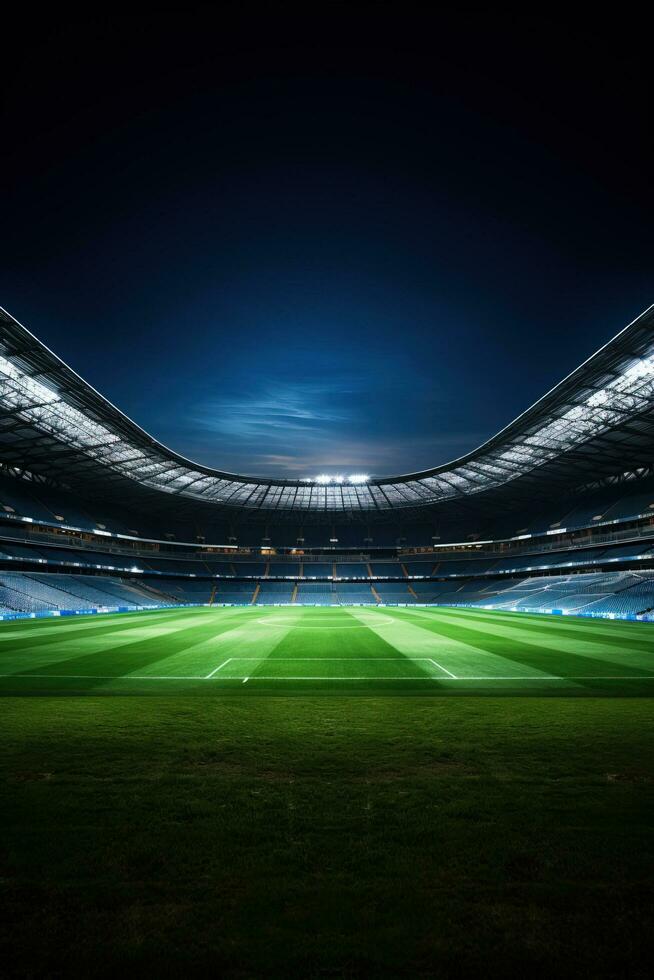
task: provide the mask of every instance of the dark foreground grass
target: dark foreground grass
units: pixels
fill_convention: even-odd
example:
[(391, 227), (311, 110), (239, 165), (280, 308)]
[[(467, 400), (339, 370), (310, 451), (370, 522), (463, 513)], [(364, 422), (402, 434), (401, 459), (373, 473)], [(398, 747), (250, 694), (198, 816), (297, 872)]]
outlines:
[(2, 699), (0, 886), (0, 972), (7, 976), (220, 973), (232, 976), (489, 975), (646, 976), (649, 971), (654, 919), (654, 701), (646, 699), (238, 698), (58, 698)]

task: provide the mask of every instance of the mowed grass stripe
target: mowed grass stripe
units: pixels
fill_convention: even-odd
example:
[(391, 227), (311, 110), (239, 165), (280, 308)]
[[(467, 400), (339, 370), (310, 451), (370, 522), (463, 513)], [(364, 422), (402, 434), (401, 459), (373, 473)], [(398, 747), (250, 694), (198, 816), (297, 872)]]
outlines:
[(47, 648), (65, 641), (72, 642), (77, 639), (130, 635), (136, 630), (149, 627), (155, 629), (160, 628), (179, 619), (180, 611), (178, 610), (175, 616), (167, 616), (160, 620), (150, 615), (146, 621), (138, 614), (125, 614), (112, 616), (106, 619), (86, 618), (82, 621), (71, 618), (62, 629), (60, 620), (56, 620), (57, 626), (39, 631), (38, 635), (28, 632), (16, 635), (0, 647), (0, 658), (14, 650), (20, 649), (33, 654), (41, 648)]
[[(14, 669), (21, 669), (25, 666), (44, 666), (50, 663), (61, 663), (73, 659), (75, 655), (90, 654), (94, 651), (100, 653), (132, 644), (141, 638), (149, 636), (160, 636), (169, 630), (180, 628), (177, 624), (179, 620), (179, 613), (177, 618), (167, 620), (162, 623), (150, 620), (147, 627), (133, 621), (130, 626), (123, 624), (104, 624), (105, 628), (101, 630), (72, 629), (63, 632), (59, 630), (37, 637), (21, 637), (10, 644), (0, 647), (0, 664), (5, 670)], [(194, 622), (183, 623), (185, 628), (191, 628)]]
[[(469, 622), (479, 622), (485, 628), (495, 625), (510, 628), (520, 628), (525, 636), (532, 634), (538, 636), (551, 635), (564, 646), (565, 642), (594, 644), (605, 649), (616, 648), (627, 653), (632, 652), (639, 652), (647, 657), (654, 652), (654, 626), (647, 623), (572, 619), (567, 617), (547, 615), (498, 614), (475, 611)], [(459, 610), (439, 610), (439, 614), (454, 622), (460, 621)]]
[[(516, 640), (528, 649), (535, 644), (535, 637), (544, 643), (536, 644), (540, 649), (549, 648), (553, 654), (569, 654), (597, 663), (637, 669), (641, 673), (654, 669), (654, 636), (648, 641), (629, 647), (619, 634), (610, 638), (593, 635), (592, 631), (580, 631), (571, 635), (567, 629), (559, 627), (557, 622), (547, 618), (541, 625), (540, 629), (530, 625), (526, 626), (518, 620), (500, 622), (492, 619), (482, 621), (483, 629), (485, 634)], [(448, 620), (458, 625), (473, 624), (476, 629), (479, 620), (458, 616), (456, 620)]]
[(467, 616), (483, 619), (494, 619), (505, 622), (517, 620), (538, 626), (545, 622), (564, 628), (589, 630), (608, 633), (645, 634), (652, 628), (652, 624), (636, 620), (631, 621), (619, 619), (612, 620), (571, 614), (531, 613), (518, 610), (485, 609), (481, 607), (440, 606), (435, 610), (440, 614), (454, 617)]
[[(372, 630), (358, 621), (351, 611), (343, 609), (329, 610), (326, 617), (324, 612), (306, 608), (266, 662), (252, 671), (252, 676), (257, 677), (269, 671), (275, 672), (274, 661), (293, 660), (303, 656), (318, 661), (325, 677), (338, 672), (339, 676), (374, 677), (378, 674), (376, 660), (383, 659), (386, 663), (382, 676), (391, 675), (394, 663), (398, 677), (412, 676), (417, 677), (430, 676), (430, 671), (410, 660), (393, 646)], [(344, 658), (337, 671), (328, 667), (323, 658), (340, 658)], [(349, 659), (351, 663), (351, 669), (343, 670)], [(317, 624), (315, 628), (308, 628), (313, 622)], [(308, 664), (302, 672), (308, 672)], [(339, 626), (352, 628), (337, 629)], [(294, 676), (301, 672), (294, 670)]]
[[(83, 639), (66, 643), (65, 639), (57, 636), (56, 653), (57, 659), (51, 660), (45, 665), (33, 666), (31, 670), (21, 669), (21, 673), (42, 673), (87, 675), (121, 675), (137, 672), (168, 657), (174, 653), (189, 647), (189, 631), (197, 631), (197, 635), (206, 638), (231, 628), (231, 615), (224, 619), (209, 614), (204, 621), (194, 617), (187, 617), (182, 613), (173, 621), (168, 620), (160, 629), (153, 628), (150, 635), (145, 638), (115, 643), (110, 632), (106, 635), (107, 645), (89, 652)], [(61, 658), (62, 649), (70, 649), (70, 656)]]
[(585, 630), (613, 635), (620, 633), (637, 635), (646, 633), (653, 628), (651, 624), (642, 621), (612, 620), (580, 616), (571, 614), (563, 615), (547, 613), (532, 613), (494, 609), (484, 609), (480, 607), (466, 607), (442, 606), (435, 610), (440, 614), (455, 617), (463, 616), (507, 622), (518, 620), (540, 628), (545, 621), (556, 627)]
[[(535, 642), (530, 635), (524, 636), (512, 628), (496, 629), (479, 628), (482, 624), (476, 619), (461, 617), (454, 622), (435, 612), (419, 610), (413, 611), (403, 610), (397, 614), (405, 616), (411, 620), (425, 623), (425, 627), (440, 636), (461, 640), (488, 653), (497, 655), (508, 661), (530, 667), (550, 675), (584, 677), (595, 674), (601, 676), (613, 673), (620, 676), (639, 676), (644, 673), (643, 669), (607, 659), (601, 659), (568, 651), (561, 652), (557, 647)], [(545, 625), (541, 637), (546, 636), (548, 631)]]
[(281, 659), (277, 657), (271, 657), (262, 663), (252, 664), (246, 661), (234, 661), (227, 665), (227, 669), (238, 666), (243, 679), (249, 681), (267, 680), (276, 681), (352, 681), (379, 681), (430, 680), (435, 679), (425, 670), (415, 670), (419, 665), (410, 659), (366, 658), (357, 659), (347, 658), (331, 658)]
[(585, 642), (602, 644), (619, 642), (622, 648), (647, 652), (654, 651), (654, 623), (615, 621), (587, 619), (547, 614), (537, 615), (517, 613), (498, 613), (482, 610), (457, 610), (449, 608), (437, 610), (439, 614), (457, 622), (464, 613), (464, 618), (475, 619), (485, 624), (495, 623), (509, 626), (518, 625), (522, 630), (541, 634), (546, 630), (550, 630), (554, 635), (573, 639), (583, 638)]
[[(466, 642), (452, 637), (438, 637), (422, 622), (409, 622), (401, 616), (391, 616), (395, 621), (394, 626), (385, 628), (380, 632), (388, 643), (408, 658), (417, 657), (431, 658), (437, 670), (434, 672), (458, 676), (463, 672), (505, 675), (510, 672), (516, 672), (516, 668), (510, 664), (503, 658), (480, 650)], [(364, 622), (367, 615), (367, 610), (357, 610), (354, 614)], [(527, 675), (535, 673), (534, 668), (524, 668), (521, 672)]]
[[(501, 658), (491, 657), (487, 654), (481, 655), (468, 644), (452, 639), (437, 638), (421, 623), (409, 623), (401, 617), (390, 616), (395, 620), (392, 626), (382, 628), (369, 627), (381, 636), (404, 656), (410, 659), (416, 658), (430, 661), (434, 669), (434, 674), (452, 678), (458, 676), (456, 672), (461, 664), (474, 663), (475, 654), (484, 658), (484, 669), (495, 670), (506, 673), (507, 665)], [(370, 618), (368, 610), (358, 609), (352, 613), (364, 623)], [(425, 664), (422, 669), (427, 669)]]
[[(176, 618), (180, 613), (179, 609), (167, 610), (141, 611), (117, 614), (96, 614), (56, 617), (41, 619), (0, 622), (0, 652), (4, 644), (9, 644), (13, 641), (42, 636), (52, 636), (58, 631), (83, 630), (98, 630), (119, 628), (132, 629), (136, 622), (155, 621), (165, 618)], [(188, 613), (206, 613), (206, 609), (191, 609), (183, 610)]]
[[(187, 675), (195, 671), (207, 680), (210, 674), (220, 680), (226, 680), (243, 677), (245, 672), (254, 669), (258, 664), (267, 660), (287, 634), (288, 628), (266, 629), (253, 614), (249, 614), (244, 622), (239, 622), (230, 629), (219, 632), (179, 654), (164, 659), (153, 668), (153, 672), (170, 673), (176, 670)], [(147, 676), (147, 669), (142, 675)]]
[[(541, 690), (556, 689), (559, 694), (653, 694), (654, 683), (637, 686), (642, 677), (654, 681), (654, 671), (643, 673), (640, 650), (612, 668), (610, 662), (534, 643), (534, 631), (520, 632), (521, 617), (508, 616), (509, 622), (457, 610), (396, 608), (278, 608), (236, 607), (228, 609), (180, 609), (159, 614), (116, 615), (103, 620), (74, 618), (37, 637), (27, 629), (18, 640), (0, 647), (0, 675), (0, 687), (4, 693), (158, 693), (185, 692), (232, 692), (254, 690), (288, 695), (294, 692), (361, 693), (367, 690), (392, 694), (411, 690), (423, 692), (481, 694), (508, 688), (514, 693), (533, 693), (542, 679)], [(551, 645), (561, 623), (559, 618), (539, 617), (540, 635)], [(439, 675), (439, 669), (457, 676)], [(96, 629), (84, 629), (91, 621)]]

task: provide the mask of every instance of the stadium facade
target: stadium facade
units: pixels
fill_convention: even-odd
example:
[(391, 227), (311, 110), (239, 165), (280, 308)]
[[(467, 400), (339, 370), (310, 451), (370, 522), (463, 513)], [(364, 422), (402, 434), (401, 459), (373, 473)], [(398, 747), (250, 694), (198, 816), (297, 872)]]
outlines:
[(652, 306), (497, 435), (467, 455), (432, 470), (395, 477), (371, 478), (359, 473), (339, 478), (260, 479), (221, 472), (188, 460), (157, 441), (97, 392), (6, 311), (0, 310), (0, 614), (7, 616), (184, 603), (339, 603), (474, 604), (506, 609), (539, 609), (602, 615), (649, 616), (654, 604), (654, 312)]

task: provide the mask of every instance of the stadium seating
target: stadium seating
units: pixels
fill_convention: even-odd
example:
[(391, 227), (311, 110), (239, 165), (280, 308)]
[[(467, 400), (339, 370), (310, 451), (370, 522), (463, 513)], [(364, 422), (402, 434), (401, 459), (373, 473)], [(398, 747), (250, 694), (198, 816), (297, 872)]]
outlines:
[(260, 584), (259, 590), (256, 599), (256, 604), (266, 604), (289, 603), (292, 601), (294, 590), (294, 585), (290, 583), (263, 580)]
[(331, 578), (333, 566), (331, 562), (305, 561), (303, 564), (303, 570), (304, 578)]
[(404, 578), (404, 573), (400, 562), (389, 561), (385, 562), (379, 561), (374, 561), (369, 563), (374, 577), (385, 578), (391, 577), (398, 578)]
[(277, 558), (269, 562), (269, 576), (295, 577), (299, 577), (300, 573), (300, 562), (296, 560), (287, 560)]
[[(352, 562), (340, 561), (336, 563), (336, 577), (372, 579), (404, 578), (405, 567), (410, 580), (436, 576), (440, 578), (452, 576), (463, 577), (547, 568), (601, 565), (608, 562), (654, 560), (654, 542), (652, 537), (641, 537), (629, 542), (604, 543), (596, 547), (538, 548), (534, 542), (526, 541), (521, 550), (517, 545), (507, 554), (485, 554), (476, 549), (474, 557), (462, 557), (452, 552), (435, 552), (427, 559), (390, 559)], [(60, 563), (129, 570), (135, 567), (164, 574), (258, 578), (332, 578), (333, 562), (308, 560), (300, 562), (279, 556), (269, 562), (235, 558), (231, 560), (199, 557), (197, 552), (181, 549), (172, 553), (103, 550), (86, 547), (63, 547), (40, 540), (36, 543), (0, 536), (0, 559), (39, 563)]]
[(440, 561), (436, 568), (436, 574), (440, 575), (473, 575), (488, 571), (495, 566), (495, 558), (482, 559), (474, 558), (466, 558), (464, 559)]
[(1, 573), (0, 578), (0, 603), (6, 611), (34, 613), (46, 611), (77, 610), (123, 606), (135, 606), (163, 604), (163, 598), (156, 598), (148, 591), (134, 584), (107, 577), (98, 578), (79, 575)]
[(619, 561), (631, 560), (652, 559), (654, 552), (651, 542), (643, 541), (634, 541), (627, 544), (607, 548), (603, 556), (603, 561)]
[(137, 580), (100, 575), (95, 576), (41, 572), (0, 572), (0, 613), (32, 613), (119, 607), (153, 606), (179, 603), (224, 604), (268, 604), (289, 603), (358, 605), (363, 604), (435, 604), (480, 606), (506, 610), (579, 612), (597, 615), (627, 616), (654, 610), (654, 572), (650, 572), (622, 571), (489, 580), (469, 579), (464, 582), (428, 580), (407, 583), (376, 580), (370, 583), (335, 582), (301, 582), (297, 584), (265, 579), (254, 582), (203, 579), (142, 577)]
[(603, 514), (603, 520), (619, 520), (654, 511), (654, 491), (650, 490), (644, 493), (634, 493), (625, 495), (610, 505)]
[(654, 572), (643, 574), (627, 572), (618, 572), (608, 574), (594, 573), (519, 580), (514, 580), (495, 595), (463, 598), (460, 593), (456, 593), (456, 602), (497, 608), (536, 611), (560, 610), (567, 612), (582, 612), (596, 614), (617, 614), (622, 615), (642, 613), (654, 607)]
[[(224, 545), (233, 540), (228, 522), (220, 514), (203, 516), (201, 523), (194, 517), (168, 515), (164, 521), (154, 513), (127, 514), (116, 501), (102, 503), (56, 487), (2, 474), (0, 478), (0, 516), (6, 515), (5, 527), (11, 523), (17, 536), (27, 528), (19, 519), (24, 518), (63, 529), (67, 526), (92, 531), (99, 528), (109, 532), (141, 536), (159, 541), (194, 542), (200, 532), (208, 545)], [(567, 528), (598, 528), (605, 522), (619, 522), (654, 513), (654, 480), (648, 478), (594, 490), (552, 503), (527, 502), (520, 512), (479, 519), (467, 516), (445, 521), (438, 531), (442, 543), (467, 541), (474, 534), (484, 540), (507, 538), (519, 533), (541, 534)], [(302, 528), (306, 548), (329, 547), (335, 537), (339, 546), (368, 552), (369, 548), (393, 548), (398, 545), (423, 547), (431, 541), (434, 530), (425, 520), (404, 527), (392, 522), (371, 527), (344, 522), (332, 530), (322, 523)], [(424, 575), (424, 564), (468, 559), (464, 553), (444, 550), (440, 555), (409, 558), (405, 563), (409, 574)], [(238, 529), (238, 547), (259, 548), (262, 542), (261, 526), (244, 523)], [(296, 532), (289, 535), (280, 525), (270, 528), (273, 545), (280, 548), (290, 544)], [(243, 574), (263, 575), (262, 563), (249, 558), (256, 568)], [(304, 573), (309, 574), (310, 556), (303, 556)], [(299, 560), (294, 556), (295, 565), (290, 575), (299, 575)], [(279, 555), (270, 558), (271, 564), (277, 564)], [(234, 554), (234, 562), (241, 562), (241, 556)], [(339, 564), (351, 564), (341, 556)], [(234, 574), (225, 570), (219, 574)]]
[[(306, 529), (307, 552), (314, 540), (326, 550), (301, 556), (275, 541), (276, 554), (262, 553), (261, 528), (251, 532), (251, 545), (239, 541), (237, 551), (208, 552), (197, 526), (184, 538), (165, 532), (154, 516), (140, 522), (141, 533), (150, 533), (153, 540), (140, 542), (62, 531), (61, 516), (74, 527), (134, 533), (120, 515), (95, 514), (95, 505), (56, 488), (1, 475), (0, 480), (0, 611), (25, 613), (178, 603), (249, 604), (452, 604), (488, 606), (496, 609), (542, 611), (553, 609), (586, 614), (630, 616), (654, 609), (654, 525), (618, 522), (654, 511), (654, 482), (600, 488), (564, 502), (539, 505), (540, 513), (522, 521), (519, 514), (508, 514), (490, 527), (482, 545), (467, 535), (455, 538), (455, 525), (443, 529), (443, 545), (421, 553), (403, 554), (408, 541), (426, 550), (434, 530), (428, 526), (404, 532), (397, 528)], [(502, 530), (506, 536), (540, 533), (549, 537), (498, 541)], [(221, 537), (205, 538), (227, 544), (229, 532), (217, 522)], [(569, 534), (565, 528), (590, 527), (596, 533)], [(57, 527), (40, 527), (17, 515)]]
[(231, 582), (227, 580), (213, 582), (216, 587), (214, 598), (214, 603), (238, 603), (243, 604), (251, 602), (256, 586), (256, 582)]
[(234, 564), (231, 562), (223, 560), (216, 560), (209, 558), (204, 558), (203, 561), (205, 568), (210, 574), (224, 576), (233, 576), (237, 573)]
[(431, 575), (433, 569), (437, 562), (436, 556), (427, 559), (413, 560), (405, 560), (403, 563), (407, 570), (409, 576), (423, 576), (427, 577)]
[(146, 559), (136, 558), (134, 564), (167, 574), (183, 574), (206, 575), (210, 572), (207, 566), (204, 562), (187, 558), (160, 558), (148, 556)]
[(404, 603), (416, 601), (415, 595), (409, 589), (408, 584), (375, 582), (373, 588), (383, 603)]
[(237, 574), (249, 577), (262, 577), (265, 575), (266, 567), (266, 562), (260, 561), (235, 561), (233, 564)]
[(336, 578), (368, 578), (368, 569), (366, 564), (362, 562), (336, 562)]
[(363, 604), (361, 603), (370, 604), (375, 602), (374, 595), (370, 585), (358, 584), (336, 583), (336, 590), (337, 600), (341, 605)]
[(298, 604), (309, 604), (330, 605), (338, 603), (338, 598), (333, 584), (328, 582), (300, 582), (298, 586), (295, 603)]

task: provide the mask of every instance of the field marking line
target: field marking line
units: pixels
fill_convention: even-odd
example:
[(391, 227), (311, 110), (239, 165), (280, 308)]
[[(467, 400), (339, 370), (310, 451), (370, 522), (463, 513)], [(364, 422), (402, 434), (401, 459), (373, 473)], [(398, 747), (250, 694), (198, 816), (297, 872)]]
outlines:
[(206, 675), (205, 679), (210, 679), (219, 671), (229, 663), (234, 658), (229, 658), (213, 670), (207, 675)]
[[(453, 681), (457, 682), (478, 681), (488, 682), (497, 681), (567, 681), (594, 680), (599, 681), (626, 680), (641, 681), (645, 680), (654, 681), (654, 674), (646, 675), (525, 675), (465, 676), (419, 676), (409, 677), (387, 676), (323, 676), (259, 675), (246, 677), (241, 683), (251, 680), (273, 680), (277, 681), (296, 680), (310, 681), (319, 680), (332, 680), (347, 681), (351, 680), (419, 681)], [(33, 679), (82, 679), (120, 681), (203, 681), (209, 679), (204, 675), (118, 675), (36, 674), (0, 673), (0, 678)], [(239, 681), (239, 677), (231, 678), (211, 677), (216, 681)]]
[(654, 680), (654, 675), (546, 675), (540, 676), (536, 675), (514, 676), (469, 676), (465, 677), (459, 676), (455, 678), (458, 681), (472, 681), (476, 680), (481, 681), (505, 680), (536, 681), (557, 681), (610, 680)]
[(399, 677), (395, 676), (340, 676), (274, 675), (257, 675), (248, 677), (244, 680), (265, 681), (387, 681), (395, 682), (410, 681), (451, 682), (474, 681), (488, 682), (495, 681), (565, 681), (592, 680), (654, 680), (654, 675), (648, 675), (640, 677), (607, 675), (598, 677), (594, 675), (580, 676), (532, 676), (526, 677), (520, 676), (468, 677), (428, 676)]
[(257, 675), (245, 678), (242, 683), (250, 680), (259, 681), (303, 681), (307, 682), (320, 681), (388, 681), (394, 682), (405, 681), (426, 681), (431, 682), (441, 680), (450, 680), (450, 678), (431, 677), (425, 676), (406, 677), (386, 676), (313, 676), (301, 675), (295, 676), (289, 675), (285, 676), (281, 675)]
[(427, 660), (451, 678), (455, 680), (459, 678), (455, 675), (431, 658), (426, 658)]
[(28, 674), (0, 674), (0, 678), (16, 678), (27, 679), (31, 678), (40, 679), (75, 679), (108, 680), (126, 681), (137, 680), (195, 680), (199, 681), (207, 679), (204, 675), (89, 675), (67, 674), (53, 674), (49, 673), (41, 674), (30, 673)]
[[(317, 656), (304, 658), (290, 657), (283, 657), (275, 658), (275, 662), (281, 662), (285, 663), (292, 662), (367, 662), (365, 663), (388, 662), (399, 663), (403, 661), (396, 657), (390, 658), (358, 657), (327, 657)], [(263, 659), (260, 657), (235, 657), (231, 659), (235, 662), (258, 662)], [(411, 658), (410, 662), (419, 662), (431, 660), (429, 658), (423, 658)]]

